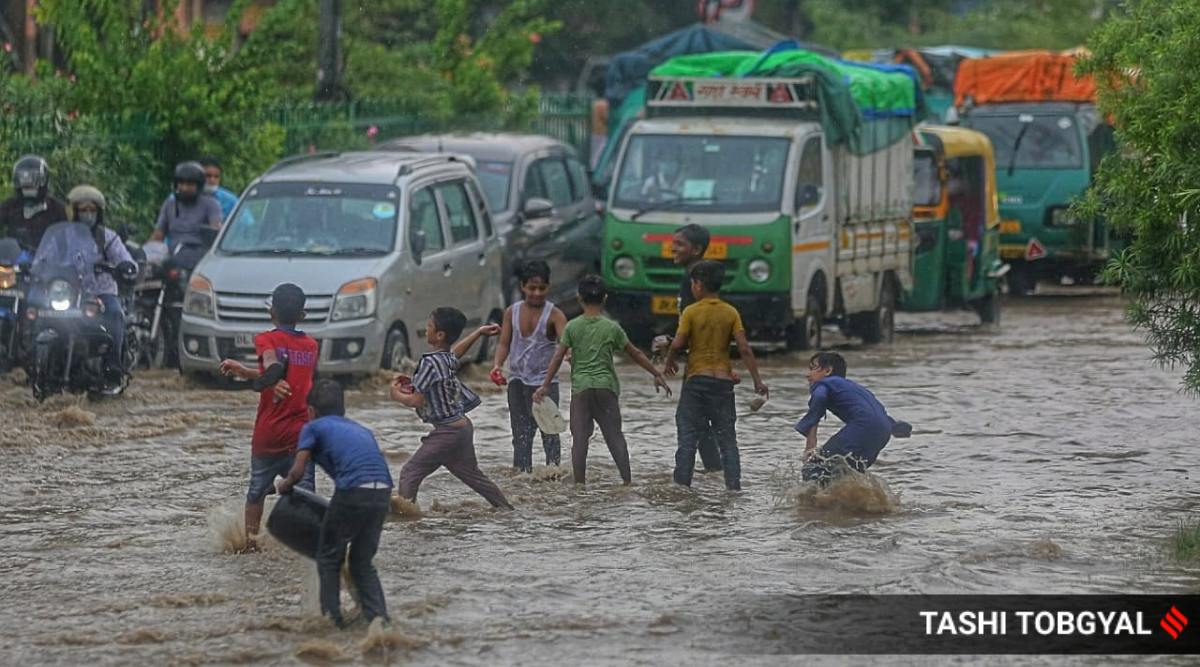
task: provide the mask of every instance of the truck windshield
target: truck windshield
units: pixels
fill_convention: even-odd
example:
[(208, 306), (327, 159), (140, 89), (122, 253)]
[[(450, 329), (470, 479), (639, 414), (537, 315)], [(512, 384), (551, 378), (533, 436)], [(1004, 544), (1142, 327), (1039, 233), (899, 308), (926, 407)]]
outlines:
[(392, 251), (395, 243), (399, 194), (390, 186), (335, 184), (271, 183), (253, 187), (232, 217), (219, 245), (219, 250), (229, 254), (346, 255), (382, 255)]
[(612, 207), (635, 209), (639, 211), (666, 210), (682, 212), (732, 213), (761, 213), (781, 210), (784, 177), (791, 140), (786, 138), (737, 136), (673, 135), (633, 135), (630, 140), (620, 168)]
[(1010, 115), (978, 114), (967, 117), (964, 124), (987, 135), (992, 141), (998, 173), (1003, 174), (1009, 167), (1029, 169), (1058, 169), (1079, 168), (1083, 167), (1083, 155), (1079, 130), (1074, 116), (1063, 114), (1014, 114)]

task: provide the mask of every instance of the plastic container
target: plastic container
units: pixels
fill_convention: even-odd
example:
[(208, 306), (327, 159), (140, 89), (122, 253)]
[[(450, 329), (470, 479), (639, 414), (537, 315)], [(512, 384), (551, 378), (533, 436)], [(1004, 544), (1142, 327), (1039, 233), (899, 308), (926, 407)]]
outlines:
[(276, 503), (266, 522), (267, 530), (275, 539), (304, 556), (315, 560), (319, 543), (321, 527), (330, 501), (304, 489), (294, 487), (289, 493), (282, 495)]

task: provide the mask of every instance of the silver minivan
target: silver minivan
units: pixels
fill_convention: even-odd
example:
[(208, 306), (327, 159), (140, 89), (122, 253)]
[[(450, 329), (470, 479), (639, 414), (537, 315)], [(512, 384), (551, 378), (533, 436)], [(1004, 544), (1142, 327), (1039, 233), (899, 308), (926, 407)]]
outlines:
[[(302, 329), (319, 342), (319, 374), (366, 374), (378, 369), (399, 369), (406, 359), (428, 350), (425, 340), (427, 318), (436, 306), (455, 306), (467, 315), (469, 327), (500, 320), (504, 309), (501, 245), (470, 157), (442, 154), (359, 152), (299, 156), (280, 162), (248, 186), (210, 251), (194, 270), (185, 296), (180, 341), (181, 369), (187, 374), (214, 373), (222, 358), (255, 361), (254, 336), (271, 327), (265, 301), (276, 285), (289, 281), (302, 287), (308, 298)], [(486, 344), (479, 349), (479, 359), (489, 354)]]

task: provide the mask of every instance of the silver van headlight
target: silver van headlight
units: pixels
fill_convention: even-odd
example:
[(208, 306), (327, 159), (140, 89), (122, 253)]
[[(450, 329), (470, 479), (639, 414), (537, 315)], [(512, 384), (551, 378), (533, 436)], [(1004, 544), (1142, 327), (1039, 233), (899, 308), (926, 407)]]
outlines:
[(65, 311), (69, 309), (74, 296), (73, 291), (69, 283), (60, 279), (51, 281), (48, 290), (48, 300), (53, 311)]
[(335, 297), (331, 315), (331, 321), (341, 321), (366, 318), (375, 314), (377, 302), (377, 281), (373, 278), (362, 278), (348, 283), (342, 286)]
[(755, 259), (749, 263), (747, 270), (748, 276), (753, 282), (760, 283), (766, 282), (770, 277), (771, 270), (768, 261), (761, 259)]
[(183, 308), (184, 313), (209, 319), (215, 319), (215, 298), (212, 283), (202, 275), (193, 275), (190, 280), (185, 293)]

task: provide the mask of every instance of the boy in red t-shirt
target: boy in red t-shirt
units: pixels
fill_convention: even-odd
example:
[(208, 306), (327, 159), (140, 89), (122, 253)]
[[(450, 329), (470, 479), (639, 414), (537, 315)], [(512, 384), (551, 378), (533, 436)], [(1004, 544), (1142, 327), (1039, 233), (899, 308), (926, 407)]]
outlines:
[[(246, 550), (254, 550), (261, 521), (265, 496), (272, 491), (275, 476), (287, 476), (292, 465), (301, 430), (308, 421), (307, 398), (313, 382), (318, 352), (316, 341), (294, 327), (304, 318), (305, 294), (297, 285), (285, 283), (275, 288), (269, 304), (273, 330), (259, 334), (254, 338), (259, 367), (254, 370), (235, 360), (227, 359), (220, 364), (220, 374), (252, 381), (253, 388), (261, 394), (252, 439), (251, 476), (245, 506)], [(314, 489), (314, 468), (310, 463), (299, 486), (310, 490)]]

